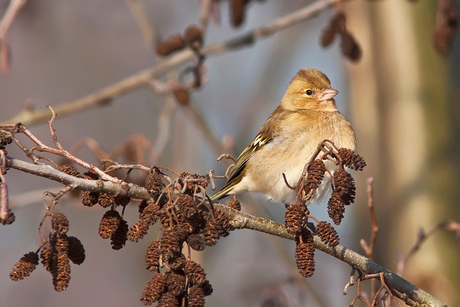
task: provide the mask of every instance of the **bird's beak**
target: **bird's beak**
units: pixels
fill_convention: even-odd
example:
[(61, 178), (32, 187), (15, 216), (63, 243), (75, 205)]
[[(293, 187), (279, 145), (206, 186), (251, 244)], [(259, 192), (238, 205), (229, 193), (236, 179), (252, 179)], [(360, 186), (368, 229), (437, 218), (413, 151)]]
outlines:
[(330, 88), (323, 90), (319, 96), (320, 101), (328, 100), (331, 99), (336, 96), (339, 92), (337, 90)]

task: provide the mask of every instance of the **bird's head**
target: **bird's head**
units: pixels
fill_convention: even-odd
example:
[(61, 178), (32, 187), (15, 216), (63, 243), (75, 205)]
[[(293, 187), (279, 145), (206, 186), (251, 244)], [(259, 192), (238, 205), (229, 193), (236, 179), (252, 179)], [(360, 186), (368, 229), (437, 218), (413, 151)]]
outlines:
[(337, 95), (339, 92), (331, 88), (330, 82), (327, 76), (321, 72), (315, 69), (301, 69), (292, 80), (284, 96), (281, 101), (281, 107), (285, 109), (293, 111), (305, 109), (311, 109), (327, 111), (335, 111), (336, 109), (335, 103), (333, 97)]

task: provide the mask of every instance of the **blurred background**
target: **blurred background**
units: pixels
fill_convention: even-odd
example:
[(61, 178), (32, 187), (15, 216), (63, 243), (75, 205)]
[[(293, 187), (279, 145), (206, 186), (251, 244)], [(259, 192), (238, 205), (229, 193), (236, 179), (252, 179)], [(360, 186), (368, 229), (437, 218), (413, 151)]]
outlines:
[[(107, 153), (136, 134), (135, 144), (153, 144), (153, 150), (145, 152), (146, 163), (169, 167), (177, 171), (204, 174), (211, 169), (223, 175), (226, 163), (217, 163), (218, 149), (196, 124), (197, 118), (204, 119), (222, 150), (237, 155), (250, 143), (263, 123), (278, 104), (290, 80), (300, 68), (311, 67), (323, 71), (340, 94), (335, 98), (339, 109), (351, 121), (357, 135), (358, 151), (366, 160), (368, 165), (362, 173), (354, 173), (357, 189), (356, 203), (348, 208), (341, 226), (337, 227), (343, 245), (364, 254), (359, 242), (370, 238), (370, 223), (366, 192), (366, 178), (374, 176), (374, 203), (380, 230), (375, 252), (375, 261), (396, 272), (398, 259), (414, 245), (422, 227), (426, 230), (444, 220), (460, 221), (459, 193), (460, 145), (460, 45), (457, 33), (449, 56), (443, 58), (433, 47), (433, 36), (436, 26), (437, 1), (414, 1), (392, 0), (373, 1), (355, 0), (337, 4), (347, 17), (346, 26), (362, 50), (362, 58), (352, 62), (342, 54), (338, 38), (327, 48), (321, 47), (320, 38), (334, 13), (334, 8), (325, 9), (315, 16), (246, 47), (209, 56), (204, 63), (205, 85), (190, 93), (190, 106), (179, 105), (170, 93), (162, 94), (147, 85), (134, 89), (104, 104), (65, 116), (58, 116), (54, 124), (60, 142), (67, 150), (84, 137), (93, 138)], [(110, 1), (106, 0), (27, 1), (5, 36), (10, 52), (9, 71), (0, 76), (0, 122), (5, 122), (26, 107), (41, 109), (85, 96), (163, 61), (155, 52), (154, 43), (184, 32), (185, 27), (198, 22), (203, 1), (147, 0)], [(40, 267), (23, 281), (12, 282), (7, 274), (22, 255), (39, 247), (38, 225), (44, 214), (43, 190), (58, 191), (62, 186), (48, 180), (9, 169), (6, 178), (16, 222), (0, 228), (0, 295), (3, 306), (141, 306), (140, 295), (151, 275), (144, 267), (145, 249), (158, 236), (156, 227), (139, 243), (129, 243), (121, 251), (112, 251), (110, 243), (97, 236), (99, 222), (106, 209), (83, 207), (77, 198), (66, 197), (56, 208), (70, 219), (70, 235), (78, 237), (85, 247), (87, 259), (81, 266), (72, 265), (70, 287), (62, 293), (54, 292), (50, 274)], [(349, 279), (350, 267), (327, 255), (316, 251), (316, 274), (307, 280), (300, 277), (295, 267), (293, 242), (246, 230), (239, 230), (192, 258), (202, 263), (215, 292), (206, 298), (207, 306), (348, 306), (357, 291), (353, 287), (345, 297), (341, 292)], [(454, 233), (440, 230), (427, 240), (405, 268), (403, 277), (451, 306), (460, 305), (460, 249)], [(251, 1), (246, 8), (246, 18), (240, 27), (232, 26), (229, 1), (214, 1), (204, 45), (227, 41), (309, 5), (311, 0), (271, 1)], [(267, 216), (279, 222), (284, 222), (284, 205), (269, 202), (255, 194), (253, 199), (242, 197), (243, 211)], [(28, 126), (46, 144), (53, 144), (45, 122)], [(191, 65), (191, 61), (157, 78), (166, 84), (178, 79), (181, 71)], [(325, 204), (311, 206), (312, 215), (329, 221)], [(89, 162), (97, 163), (95, 156), (87, 147), (82, 147), (76, 155)], [(132, 202), (124, 215), (130, 225), (137, 220), (137, 209)], [(7, 148), (10, 157), (28, 160), (21, 151), (11, 145)], [(10, 1), (0, 0), (0, 17), (4, 14)], [(139, 26), (143, 15), (151, 26)]]

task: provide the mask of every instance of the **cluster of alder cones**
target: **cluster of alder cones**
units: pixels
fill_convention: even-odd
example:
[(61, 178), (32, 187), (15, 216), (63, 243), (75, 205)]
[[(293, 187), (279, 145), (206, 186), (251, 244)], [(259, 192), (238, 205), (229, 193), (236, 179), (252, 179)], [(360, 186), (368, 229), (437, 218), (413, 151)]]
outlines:
[(70, 261), (78, 265), (84, 262), (85, 258), (85, 251), (79, 239), (75, 237), (67, 235), (69, 227), (69, 222), (66, 216), (61, 213), (54, 213), (51, 220), (52, 228), (47, 246), (42, 246), (38, 251), (26, 253), (18, 262), (10, 273), (10, 278), (15, 281), (21, 280), (30, 275), (36, 268), (39, 263), (39, 254), (44, 267), (52, 276), (52, 280), (55, 290), (59, 292), (67, 289), (70, 279)]
[[(206, 195), (205, 189), (211, 181), (209, 175), (201, 176), (187, 173), (177, 174), (174, 181), (159, 168), (152, 166), (145, 181), (145, 187), (153, 199), (150, 201), (143, 200), (139, 204), (139, 220), (129, 227), (123, 216), (124, 208), (132, 201), (129, 197), (113, 196), (109, 194), (86, 191), (81, 195), (83, 205), (88, 206), (98, 205), (109, 209), (102, 217), (99, 227), (99, 235), (104, 239), (109, 239), (113, 249), (120, 250), (128, 240), (134, 242), (144, 238), (151, 226), (158, 222), (161, 224), (159, 236), (148, 247), (145, 258), (146, 269), (154, 273), (144, 290), (141, 299), (142, 303), (149, 305), (157, 302), (157, 306), (204, 306), (204, 298), (212, 293), (212, 287), (207, 279), (204, 269), (190, 258), (190, 249), (201, 251), (207, 246), (215, 245), (217, 240), (228, 235), (231, 228), (227, 217), (224, 212), (213, 206)], [(85, 253), (82, 243), (76, 238), (68, 235), (69, 221), (63, 213), (50, 213), (52, 228), (49, 238), (37, 251), (25, 254), (16, 265), (10, 274), (11, 280), (19, 280), (29, 275), (39, 263), (40, 258), (45, 269), (51, 273), (54, 287), (58, 291), (63, 291), (68, 287), (70, 279), (70, 262), (81, 264), (85, 258)], [(327, 170), (322, 159), (334, 160), (339, 167), (331, 180), (333, 192), (328, 204), (328, 213), (336, 224), (340, 224), (346, 206), (354, 202), (355, 188), (353, 179), (344, 167), (360, 170), (365, 166), (364, 160), (351, 150), (341, 148), (335, 151), (331, 151), (308, 165), (308, 174), (297, 188), (302, 190), (298, 195), (308, 195), (320, 185)], [(329, 223), (321, 222), (310, 216), (305, 201), (299, 196), (297, 202), (287, 206), (286, 219), (287, 231), (296, 236), (296, 262), (301, 274), (306, 277), (312, 276), (314, 269), (314, 232), (329, 246), (339, 245), (339, 238), (335, 230)], [(60, 171), (76, 177), (99, 181), (99, 176), (91, 172), (80, 174), (73, 166), (63, 165), (58, 167)], [(228, 205), (238, 211), (241, 207), (235, 197)], [(309, 217), (317, 222), (316, 228), (308, 223)]]
[[(296, 239), (296, 249), (295, 253), (297, 266), (303, 277), (311, 277), (315, 270), (313, 238), (312, 232), (316, 233), (322, 241), (332, 247), (339, 245), (339, 236), (331, 224), (323, 221), (319, 221), (311, 216), (306, 204), (309, 198), (320, 185), (324, 178), (324, 174), (328, 171), (323, 159), (331, 160), (335, 162), (338, 168), (331, 179), (332, 190), (332, 194), (328, 202), (328, 213), (330, 217), (336, 225), (340, 224), (346, 207), (354, 202), (355, 194), (355, 184), (353, 178), (345, 169), (345, 167), (356, 170), (363, 170), (366, 164), (363, 158), (351, 150), (345, 148), (341, 148), (336, 151), (332, 150), (321, 158), (313, 161), (308, 165), (308, 172), (306, 178), (300, 181), (297, 187), (298, 194), (297, 201), (293, 204), (287, 206), (287, 210), (285, 216), (285, 222), (288, 232), (294, 235)], [(309, 217), (317, 222), (316, 228), (308, 222)]]
[[(181, 173), (176, 180), (172, 180), (157, 168), (153, 167), (150, 171), (145, 182), (145, 187), (153, 198), (152, 202), (142, 201), (139, 205), (139, 220), (130, 227), (116, 208), (122, 207), (122, 211), (131, 200), (126, 197), (115, 197), (109, 194), (86, 191), (82, 194), (82, 203), (86, 206), (100, 205), (105, 208), (110, 208), (103, 216), (99, 226), (99, 235), (104, 239), (110, 239), (113, 250), (120, 250), (128, 240), (136, 242), (146, 235), (150, 226), (159, 221), (161, 225), (159, 237), (149, 245), (145, 257), (146, 269), (155, 273), (143, 292), (141, 300), (144, 304), (149, 305), (158, 302), (157, 306), (181, 306), (184, 302), (189, 306), (204, 306), (204, 297), (212, 293), (212, 288), (202, 267), (183, 253), (184, 246), (201, 252), (207, 246), (215, 245), (217, 240), (228, 235), (231, 229), (227, 218), (221, 210), (213, 207), (207, 199), (202, 197), (204, 190), (210, 182), (209, 176), (201, 176)], [(39, 263), (39, 252), (44, 266), (53, 276), (53, 283), (57, 291), (62, 291), (67, 288), (70, 278), (70, 269), (69, 260), (80, 265), (85, 258), (84, 248), (78, 239), (66, 235), (68, 228), (68, 219), (61, 213), (53, 213), (52, 218), (52, 231), (47, 241), (38, 251), (25, 254), (13, 269), (10, 275), (11, 279), (16, 281), (30, 275)], [(63, 165), (58, 168), (69, 175), (98, 181), (98, 176), (89, 172), (82, 175), (71, 165)]]

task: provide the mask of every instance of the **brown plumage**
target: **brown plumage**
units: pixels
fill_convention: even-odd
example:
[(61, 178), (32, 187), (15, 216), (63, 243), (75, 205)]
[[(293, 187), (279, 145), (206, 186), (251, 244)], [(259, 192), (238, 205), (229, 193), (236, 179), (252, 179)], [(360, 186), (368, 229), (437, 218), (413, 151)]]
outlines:
[[(293, 186), (298, 182), (305, 164), (322, 141), (326, 139), (333, 141), (337, 146), (355, 150), (356, 144), (354, 133), (349, 122), (337, 109), (333, 97), (339, 93), (331, 87), (330, 82), (326, 75), (315, 69), (301, 69), (291, 81), (279, 105), (262, 126), (259, 133), (248, 147), (239, 156), (225, 186), (211, 198), (217, 200), (229, 195), (249, 191), (265, 193), (271, 199), (293, 204), (295, 200), (295, 191), (288, 188), (284, 181), (282, 174), (284, 173), (289, 183)], [(327, 180), (323, 180), (323, 184), (316, 192), (316, 199), (322, 198), (326, 193), (328, 185), (324, 184)], [(326, 164), (329, 169), (334, 167)]]

